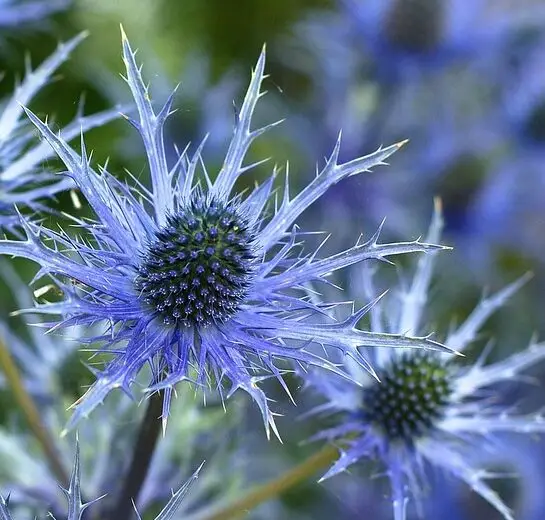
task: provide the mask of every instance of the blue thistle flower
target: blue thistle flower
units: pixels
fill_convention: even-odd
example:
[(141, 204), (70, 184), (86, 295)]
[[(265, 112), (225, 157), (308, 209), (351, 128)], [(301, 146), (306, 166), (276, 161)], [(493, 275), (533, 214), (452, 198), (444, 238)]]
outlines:
[(308, 302), (303, 286), (309, 281), (325, 281), (327, 274), (366, 259), (383, 259), (389, 255), (419, 251), (429, 252), (441, 248), (418, 241), (379, 245), (377, 232), (371, 239), (324, 259), (316, 259), (318, 250), (303, 257), (299, 251), (301, 234), (294, 225), (298, 216), (333, 184), (381, 163), (401, 146), (397, 144), (345, 163), (338, 162), (340, 138), (320, 174), (299, 194), (291, 200), (287, 181), (282, 201), (269, 219), (266, 212), (275, 174), (245, 197), (231, 194), (237, 180), (256, 164), (242, 165), (247, 151), (254, 139), (278, 123), (251, 131), (251, 118), (258, 99), (264, 73), (265, 53), (258, 60), (222, 168), (213, 182), (205, 170), (200, 181), (196, 177), (204, 141), (191, 157), (185, 150), (172, 168), (167, 165), (162, 127), (171, 112), (173, 94), (156, 115), (128, 40), (123, 34), (123, 55), (130, 87), (138, 110), (139, 120), (127, 118), (142, 136), (149, 164), (152, 186), (149, 190), (139, 183), (134, 188), (120, 182), (103, 168), (100, 174), (92, 170), (82, 138), (80, 156), (27, 109), (29, 118), (65, 164), (70, 175), (96, 214), (98, 220), (90, 222), (71, 217), (89, 237), (75, 238), (24, 218), (20, 219), (26, 240), (0, 240), (0, 254), (26, 257), (41, 265), (36, 279), (50, 274), (65, 297), (61, 302), (37, 305), (38, 312), (63, 315), (57, 327), (105, 323), (108, 331), (88, 341), (101, 343), (99, 350), (113, 355), (85, 395), (76, 403), (68, 429), (90, 413), (112, 389), (120, 388), (130, 395), (130, 387), (143, 366), (149, 365), (153, 375), (147, 393), (164, 389), (163, 419), (165, 427), (174, 385), (183, 380), (193, 380), (200, 384), (212, 384), (213, 377), (222, 396), (222, 380), (227, 379), (232, 385), (228, 396), (241, 387), (258, 403), (267, 431), (276, 429), (265, 395), (257, 384), (268, 375), (282, 380), (282, 372), (273, 362), (280, 357), (325, 367), (337, 372), (336, 366), (306, 349), (311, 342), (339, 350), (372, 371), (359, 350), (361, 346), (445, 348), (427, 337), (368, 333), (354, 327), (363, 311), (358, 311), (344, 322), (326, 326), (315, 321), (323, 309)]
[[(54, 152), (46, 142), (36, 143), (34, 134), (27, 120), (20, 120), (23, 113), (22, 105), (28, 105), (37, 93), (51, 80), (51, 76), (60, 65), (67, 60), (73, 50), (87, 35), (83, 33), (68, 41), (59, 45), (56, 51), (34, 71), (28, 64), (26, 75), (22, 83), (18, 85), (10, 98), (4, 101), (3, 108), (0, 115), (0, 226), (12, 227), (18, 220), (11, 208), (15, 205), (26, 205), (36, 210), (42, 208), (37, 199), (50, 197), (59, 192), (74, 187), (74, 183), (69, 178), (60, 178), (43, 166), (43, 162), (54, 156)], [(89, 116), (83, 116), (80, 110), (76, 118), (61, 131), (61, 137), (68, 142), (83, 132), (102, 125), (119, 116), (115, 110), (109, 110)]]
[[(325, 396), (326, 402), (314, 411), (339, 418), (337, 423), (317, 434), (316, 438), (340, 442), (342, 454), (321, 480), (337, 475), (359, 461), (369, 459), (378, 460), (384, 466), (391, 485), (394, 519), (405, 519), (409, 497), (415, 498), (418, 507), (422, 506), (423, 493), (434, 468), (463, 481), (492, 506), (506, 519), (513, 520), (512, 512), (485, 481), (492, 476), (482, 464), (482, 452), (501, 445), (507, 452), (509, 443), (500, 435), (516, 433), (524, 435), (545, 430), (545, 421), (541, 412), (520, 414), (500, 405), (493, 393), (493, 385), (513, 380), (526, 368), (545, 358), (545, 345), (532, 342), (527, 349), (495, 363), (485, 364), (486, 350), (474, 365), (460, 367), (440, 353), (397, 349), (376, 349), (371, 357), (381, 382), (371, 378), (352, 362), (348, 363), (352, 376), (360, 385), (338, 378), (334, 379), (312, 371), (306, 376), (309, 386)], [(420, 330), (433, 268), (434, 254), (420, 260), (413, 279), (407, 288), (404, 284), (391, 299), (378, 297), (369, 308), (371, 327), (374, 332), (395, 332), (403, 330), (413, 334)], [(446, 335), (445, 344), (463, 353), (473, 341), (482, 325), (528, 278), (524, 277), (499, 292), (481, 301), (465, 321)], [(443, 221), (437, 207), (427, 240), (438, 241)], [(371, 270), (365, 270), (361, 281), (366, 298), (376, 294)], [(504, 454), (496, 452), (496, 461), (503, 460)]]
[[(103, 498), (104, 496), (96, 498), (88, 502), (82, 502), (81, 478), (80, 457), (79, 443), (76, 441), (76, 447), (73, 467), (70, 478), (68, 489), (61, 488), (66, 497), (68, 506), (66, 520), (80, 520), (85, 510)], [(170, 499), (154, 520), (173, 520), (185, 496), (194, 482), (198, 477), (202, 464), (193, 474), (177, 491), (173, 493)], [(14, 520), (10, 512), (8, 506), (9, 499), (5, 499), (0, 496), (0, 518), (3, 520)], [(55, 519), (56, 517), (49, 513), (50, 518)], [(136, 510), (139, 519), (142, 519)]]

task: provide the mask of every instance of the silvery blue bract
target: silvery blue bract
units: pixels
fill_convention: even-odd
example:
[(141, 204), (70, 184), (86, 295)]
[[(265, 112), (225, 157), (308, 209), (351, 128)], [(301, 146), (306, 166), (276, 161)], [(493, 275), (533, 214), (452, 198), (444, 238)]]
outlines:
[[(28, 105), (40, 90), (50, 81), (53, 74), (63, 62), (67, 60), (73, 50), (85, 37), (83, 33), (67, 42), (59, 45), (56, 51), (33, 71), (28, 64), (25, 77), (21, 84), (16, 87), (11, 97), (4, 101), (0, 110), (0, 227), (11, 228), (19, 220), (15, 215), (14, 206), (27, 207), (38, 209), (43, 208), (38, 201), (41, 199), (54, 196), (58, 192), (75, 187), (71, 179), (58, 177), (44, 165), (44, 161), (53, 157), (55, 153), (46, 142), (37, 142), (35, 133), (24, 116), (23, 105)], [(116, 109), (107, 111), (89, 116), (83, 116), (80, 112), (74, 120), (61, 131), (60, 136), (68, 142), (83, 132), (102, 125), (118, 116)]]
[[(528, 348), (501, 361), (486, 364), (486, 351), (477, 361), (464, 366), (437, 352), (408, 351), (404, 349), (379, 349), (373, 352), (371, 359), (380, 383), (351, 362), (346, 363), (354, 379), (359, 385), (312, 371), (306, 376), (309, 386), (326, 397), (326, 402), (315, 411), (338, 417), (337, 424), (318, 433), (315, 438), (337, 441), (341, 447), (341, 456), (323, 478), (329, 478), (361, 460), (374, 459), (382, 465), (391, 485), (391, 498), (395, 520), (404, 520), (407, 516), (407, 505), (414, 501), (421, 512), (425, 488), (434, 500), (447, 495), (443, 489), (435, 489), (430, 482), (435, 468), (462, 481), (489, 503), (507, 520), (514, 520), (514, 515), (485, 480), (494, 476), (483, 462), (483, 453), (496, 449), (495, 461), (506, 461), (510, 444), (505, 432), (526, 435), (545, 431), (545, 420), (541, 411), (523, 414), (500, 404), (493, 386), (517, 378), (524, 370), (545, 358), (545, 345), (532, 341)], [(420, 260), (412, 281), (403, 284), (389, 295), (377, 298), (369, 311), (372, 330), (380, 333), (405, 331), (415, 335), (421, 328), (429, 293), (434, 256), (428, 255)], [(482, 325), (525, 281), (525, 277), (480, 302), (466, 320), (446, 334), (445, 344), (462, 354), (475, 339)], [(367, 299), (376, 295), (372, 270), (366, 269), (360, 273), (361, 292)], [(441, 216), (437, 209), (427, 240), (440, 240)], [(516, 450), (509, 455), (516, 459)]]
[[(87, 502), (82, 501), (79, 448), (76, 442), (76, 450), (73, 467), (68, 488), (61, 488), (65, 495), (68, 505), (66, 520), (81, 520), (83, 514), (86, 509), (99, 501), (102, 497), (97, 498)], [(176, 513), (189, 489), (198, 476), (200, 467), (188, 481), (173, 493), (170, 499), (154, 520), (174, 520)], [(0, 496), (0, 520), (18, 520), (13, 518), (9, 510), (9, 501)], [(60, 516), (57, 518), (50, 513), (50, 518), (57, 520), (61, 520)], [(142, 518), (137, 513), (139, 519)]]

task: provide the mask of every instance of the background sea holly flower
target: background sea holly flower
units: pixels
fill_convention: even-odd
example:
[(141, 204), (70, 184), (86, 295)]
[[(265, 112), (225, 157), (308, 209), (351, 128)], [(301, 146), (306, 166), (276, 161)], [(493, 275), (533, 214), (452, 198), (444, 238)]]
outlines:
[[(17, 221), (13, 209), (14, 205), (27, 206), (36, 210), (44, 207), (37, 200), (50, 197), (59, 192), (74, 187), (73, 181), (68, 178), (54, 175), (43, 163), (54, 156), (54, 152), (46, 142), (36, 142), (36, 135), (27, 119), (21, 117), (24, 113), (22, 105), (28, 105), (36, 95), (51, 79), (52, 75), (62, 63), (66, 61), (74, 49), (85, 37), (84, 32), (65, 43), (60, 44), (55, 52), (33, 71), (28, 64), (25, 77), (21, 84), (16, 87), (10, 98), (4, 100), (0, 115), (0, 226), (13, 226)], [(118, 116), (117, 110), (109, 110), (89, 116), (83, 116), (81, 106), (76, 118), (61, 131), (62, 138), (69, 141), (83, 132), (102, 125)]]
[(522, 27), (529, 28), (542, 26), (543, 7), (537, 4), (518, 4), (516, 9), (496, 9), (493, 0), (477, 0), (470, 3), (460, 0), (340, 0), (341, 9), (344, 13), (349, 24), (354, 38), (360, 42), (362, 54), (369, 50), (369, 56), (377, 69), (377, 75), (385, 82), (413, 80), (423, 73), (444, 68), (461, 59), (474, 58), (483, 63), (497, 52), (498, 47)]
[(445, 348), (430, 339), (397, 334), (379, 334), (358, 330), (355, 325), (363, 311), (358, 311), (344, 322), (326, 326), (316, 321), (322, 310), (308, 301), (304, 285), (311, 281), (325, 281), (328, 274), (366, 259), (383, 259), (389, 255), (419, 251), (436, 251), (439, 247), (418, 241), (379, 245), (378, 234), (341, 252), (318, 260), (318, 250), (304, 256), (300, 251), (301, 234), (294, 225), (300, 214), (333, 184), (378, 165), (401, 146), (397, 144), (345, 163), (338, 162), (340, 139), (322, 170), (304, 190), (291, 200), (287, 181), (283, 197), (268, 217), (274, 174), (245, 197), (231, 194), (237, 179), (256, 164), (243, 165), (246, 153), (254, 139), (277, 123), (251, 131), (251, 117), (259, 97), (266, 55), (262, 52), (252, 77), (223, 165), (214, 182), (203, 168), (202, 178), (197, 178), (204, 140), (193, 155), (184, 149), (175, 165), (167, 166), (162, 127), (171, 111), (173, 95), (156, 115), (127, 38), (123, 37), (123, 54), (129, 83), (138, 112), (138, 120), (128, 119), (141, 135), (148, 159), (152, 185), (150, 190), (137, 181), (135, 188), (122, 183), (103, 168), (100, 174), (92, 170), (82, 138), (81, 156), (28, 110), (28, 116), (65, 164), (68, 172), (96, 214), (96, 222), (71, 218), (81, 229), (82, 237), (73, 237), (64, 231), (57, 232), (23, 217), (21, 221), (26, 240), (0, 240), (0, 253), (32, 259), (41, 266), (37, 279), (50, 274), (63, 294), (62, 301), (37, 305), (37, 312), (63, 315), (58, 327), (104, 323), (106, 331), (88, 341), (102, 343), (98, 349), (113, 356), (102, 371), (96, 371), (97, 380), (75, 405), (69, 428), (91, 412), (112, 389), (120, 388), (127, 393), (143, 366), (150, 365), (153, 376), (148, 392), (164, 390), (163, 419), (166, 425), (174, 384), (192, 378), (199, 384), (215, 384), (223, 396), (222, 380), (232, 383), (227, 397), (241, 387), (258, 403), (267, 429), (275, 424), (265, 395), (257, 384), (265, 377), (276, 376), (282, 383), (282, 370), (273, 363), (276, 358), (285, 358), (338, 370), (333, 364), (306, 349), (312, 342), (343, 352), (371, 371), (359, 349), (363, 346)]
[(43, 25), (44, 18), (56, 12), (66, 9), (70, 4), (72, 0), (0, 0), (0, 28), (15, 28), (20, 29), (22, 25), (40, 21)]
[[(81, 520), (83, 514), (86, 509), (101, 500), (103, 496), (87, 502), (83, 501), (81, 482), (80, 456), (78, 443), (76, 443), (76, 449), (73, 467), (68, 487), (67, 489), (61, 488), (65, 495), (67, 502), (67, 509), (66, 520)], [(154, 520), (174, 520), (184, 498), (190, 488), (198, 477), (201, 468), (198, 468), (192, 476), (180, 487), (174, 492), (162, 510), (154, 518)], [(18, 520), (11, 515), (8, 500), (0, 496), (0, 517), (4, 520)], [(55, 516), (49, 511), (49, 517), (55, 520), (60, 520), (61, 516)], [(141, 519), (137, 509), (136, 511), (138, 518)]]
[[(463, 482), (489, 503), (506, 519), (512, 520), (515, 516), (486, 481), (495, 475), (487, 470), (493, 457), (488, 457), (488, 465), (483, 464), (483, 452), (496, 450), (495, 462), (506, 461), (504, 450), (509, 452), (508, 434), (527, 435), (545, 431), (545, 420), (541, 412), (519, 413), (506, 405), (502, 406), (495, 385), (519, 379), (523, 370), (545, 358), (545, 344), (532, 342), (528, 348), (501, 361), (486, 364), (488, 349), (473, 363), (463, 367), (442, 353), (391, 349), (376, 349), (371, 354), (371, 360), (380, 379), (380, 383), (349, 361), (348, 367), (359, 386), (349, 381), (310, 371), (307, 377), (308, 385), (326, 398), (326, 402), (314, 411), (330, 416), (333, 425), (316, 434), (316, 438), (340, 442), (341, 456), (322, 478), (327, 479), (345, 470), (357, 462), (370, 459), (378, 462), (390, 481), (394, 519), (406, 519), (409, 498), (414, 498), (418, 509), (422, 509), (427, 488), (431, 487), (431, 496), (440, 502), (443, 491), (431, 486), (431, 476), (437, 469)], [(401, 285), (390, 297), (378, 298), (369, 312), (372, 331), (380, 332), (408, 331), (413, 335), (421, 328), (432, 274), (434, 255), (428, 255), (419, 262), (411, 283)], [(463, 353), (475, 339), (482, 325), (526, 281), (524, 277), (492, 296), (483, 299), (464, 321), (445, 335), (445, 344)], [(363, 270), (361, 282), (366, 299), (375, 294), (372, 270)], [(439, 240), (441, 224), (440, 214), (436, 211), (427, 240)]]
[(545, 177), (542, 166), (545, 156), (545, 75), (542, 65), (545, 55), (543, 37), (536, 42), (532, 42), (513, 53), (515, 58), (498, 63), (497, 82), (501, 85), (498, 105), (490, 117), (496, 136), (497, 146), (501, 154), (492, 166), (494, 174), (487, 177), (467, 209), (468, 219), (472, 224), (472, 231), (495, 246), (515, 251), (521, 251), (541, 261), (543, 248), (541, 217), (545, 209), (543, 198), (539, 196), (545, 185)]

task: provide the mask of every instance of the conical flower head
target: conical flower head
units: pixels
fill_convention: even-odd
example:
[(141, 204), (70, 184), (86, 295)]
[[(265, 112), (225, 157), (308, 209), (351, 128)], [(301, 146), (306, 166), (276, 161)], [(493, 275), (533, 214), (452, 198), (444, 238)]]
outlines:
[(444, 350), (443, 346), (429, 339), (389, 334), (371, 334), (355, 327), (365, 309), (360, 310), (343, 322), (324, 326), (319, 318), (323, 310), (309, 301), (306, 283), (325, 281), (330, 273), (364, 260), (417, 251), (430, 252), (441, 247), (417, 241), (379, 245), (378, 232), (366, 242), (358, 240), (353, 247), (319, 260), (317, 251), (301, 254), (301, 232), (294, 226), (298, 216), (333, 184), (380, 164), (399, 147), (400, 143), (345, 163), (338, 162), (340, 139), (322, 170), (303, 191), (291, 200), (287, 180), (282, 201), (270, 205), (275, 174), (246, 196), (232, 193), (237, 180), (254, 165), (243, 164), (252, 141), (276, 124), (252, 130), (251, 121), (264, 75), (265, 51), (261, 54), (239, 113), (223, 165), (214, 181), (201, 166), (202, 142), (192, 156), (186, 149), (172, 167), (167, 164), (162, 128), (170, 113), (174, 96), (156, 114), (127, 38), (123, 35), (123, 56), (127, 71), (127, 81), (135, 101), (138, 119), (127, 118), (141, 135), (149, 163), (151, 189), (135, 180), (135, 187), (120, 182), (103, 168), (99, 174), (92, 169), (82, 140), (80, 155), (28, 110), (29, 118), (62, 160), (72, 178), (96, 214), (96, 222), (71, 218), (83, 230), (81, 238), (54, 231), (23, 218), (21, 222), (27, 239), (19, 241), (0, 240), (0, 253), (28, 258), (41, 265), (37, 278), (50, 274), (65, 297), (61, 302), (37, 305), (38, 311), (65, 317), (57, 326), (107, 324), (105, 333), (88, 341), (101, 343), (100, 350), (114, 357), (97, 376), (96, 382), (76, 404), (69, 427), (90, 413), (112, 389), (120, 388), (127, 392), (145, 364), (152, 369), (152, 382), (147, 392), (164, 390), (163, 420), (167, 418), (174, 384), (184, 380), (216, 385), (223, 396), (223, 379), (231, 382), (230, 394), (241, 387), (258, 403), (267, 427), (275, 425), (266, 397), (257, 384), (265, 377), (275, 376), (282, 382), (282, 372), (275, 364), (276, 358), (286, 358), (339, 371), (335, 365), (307, 350), (311, 342), (342, 351), (370, 370), (358, 348), (365, 346), (430, 348)]
[[(524, 415), (500, 406), (494, 385), (513, 380), (526, 368), (545, 358), (545, 345), (533, 342), (527, 349), (495, 363), (486, 364), (486, 351), (474, 364), (460, 365), (455, 357), (429, 351), (379, 349), (372, 353), (373, 365), (381, 382), (371, 378), (353, 363), (348, 362), (350, 372), (359, 385), (310, 371), (307, 377), (308, 385), (326, 397), (326, 402), (315, 411), (335, 415), (339, 422), (319, 433), (315, 438), (333, 440), (342, 446), (341, 455), (323, 478), (330, 478), (361, 460), (375, 459), (390, 479), (394, 520), (405, 520), (410, 499), (414, 499), (419, 509), (434, 467), (459, 479), (492, 505), (505, 519), (512, 520), (514, 515), (485, 480), (494, 476), (482, 465), (482, 454), (500, 446), (509, 453), (509, 444), (501, 444), (501, 435), (506, 433), (529, 434), (545, 431), (545, 422), (540, 411)], [(434, 258), (429, 255), (421, 258), (411, 283), (402, 283), (394, 295), (376, 298), (370, 312), (372, 331), (408, 331), (413, 334), (420, 330), (427, 302)], [(465, 321), (446, 335), (445, 344), (459, 352), (464, 352), (475, 339), (483, 324), (528, 278), (524, 277), (494, 295), (482, 300)], [(369, 269), (361, 272), (360, 285), (364, 297), (375, 295), (373, 272)], [(438, 241), (442, 222), (438, 207), (427, 240)], [(439, 500), (444, 490), (432, 490), (426, 493)], [(497, 460), (501, 462), (504, 454), (496, 452)]]
[(384, 31), (387, 39), (391, 45), (414, 52), (423, 52), (434, 48), (438, 43), (441, 36), (445, 6), (444, 0), (392, 0), (384, 15)]

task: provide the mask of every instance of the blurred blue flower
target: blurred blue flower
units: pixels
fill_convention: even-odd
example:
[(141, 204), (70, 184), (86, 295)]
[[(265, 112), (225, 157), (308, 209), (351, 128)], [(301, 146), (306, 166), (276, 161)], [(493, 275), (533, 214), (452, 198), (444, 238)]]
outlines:
[(498, 117), (499, 129), (504, 138), (513, 140), (515, 145), (524, 147), (528, 150), (533, 148), (541, 151), (545, 150), (545, 73), (543, 69), (543, 61), (545, 57), (545, 39), (541, 38), (513, 51), (514, 56), (509, 60), (505, 60), (498, 65), (498, 74), (502, 74), (500, 90), (500, 101), (498, 109), (502, 116), (501, 121)]
[[(499, 512), (506, 519), (514, 519), (512, 512), (485, 481), (494, 476), (482, 463), (482, 452), (499, 447), (499, 434), (508, 433), (528, 434), (545, 431), (545, 417), (539, 412), (524, 414), (514, 412), (501, 404), (492, 386), (519, 378), (522, 371), (545, 358), (545, 345), (532, 342), (527, 349), (495, 363), (486, 364), (487, 349), (474, 364), (462, 368), (440, 353), (394, 349), (376, 349), (371, 358), (381, 382), (376, 381), (349, 360), (347, 364), (353, 377), (361, 386), (311, 371), (306, 378), (310, 386), (328, 399), (316, 411), (341, 418), (337, 424), (320, 432), (316, 438), (340, 442), (341, 456), (325, 475), (324, 480), (343, 471), (353, 464), (364, 459), (378, 459), (384, 466), (391, 485), (394, 519), (406, 519), (409, 496), (414, 498), (418, 509), (422, 509), (424, 495), (434, 469), (439, 469), (465, 483)], [(420, 330), (428, 295), (434, 259), (434, 254), (420, 259), (412, 283), (403, 284), (392, 298), (379, 296), (368, 307), (372, 330), (379, 333), (406, 331), (414, 335)], [(475, 339), (482, 325), (527, 279), (523, 278), (490, 297), (483, 299), (464, 322), (446, 335), (445, 344), (463, 353)], [(362, 272), (361, 284), (366, 298), (375, 296), (373, 272), (369, 269)], [(442, 219), (437, 208), (427, 240), (439, 241)], [(506, 460), (503, 452), (496, 453), (496, 461)], [(442, 490), (431, 495), (441, 501)], [(502, 449), (509, 451), (508, 441)]]
[[(26, 119), (20, 120), (23, 113), (22, 105), (28, 105), (37, 93), (51, 80), (51, 76), (60, 65), (67, 60), (72, 51), (85, 37), (84, 33), (59, 46), (47, 60), (33, 71), (28, 64), (26, 75), (22, 83), (16, 87), (11, 97), (4, 100), (0, 115), (0, 226), (10, 227), (18, 222), (13, 210), (13, 205), (25, 205), (35, 210), (44, 208), (37, 199), (50, 197), (59, 192), (74, 187), (74, 183), (70, 179), (57, 177), (43, 163), (54, 156), (54, 152), (46, 142), (36, 142), (34, 132)], [(61, 131), (60, 136), (68, 142), (83, 132), (102, 125), (119, 116), (116, 110), (109, 110), (89, 116), (83, 116), (80, 110), (76, 118)]]
[(267, 431), (277, 429), (265, 395), (257, 384), (265, 377), (276, 377), (283, 383), (281, 370), (273, 364), (276, 358), (286, 358), (325, 367), (338, 373), (336, 366), (305, 348), (312, 342), (340, 350), (370, 370), (358, 348), (362, 346), (445, 348), (428, 338), (369, 333), (355, 328), (359, 310), (343, 324), (325, 325), (315, 322), (322, 310), (308, 302), (303, 287), (309, 281), (324, 281), (330, 273), (366, 259), (381, 259), (394, 254), (441, 249), (418, 241), (378, 245), (378, 231), (370, 240), (323, 259), (315, 259), (319, 249), (305, 256), (300, 253), (300, 232), (293, 225), (301, 213), (335, 183), (376, 166), (400, 147), (400, 143), (345, 163), (338, 162), (340, 139), (323, 169), (305, 189), (290, 201), (288, 182), (281, 203), (276, 205), (272, 218), (266, 216), (275, 174), (245, 197), (231, 194), (237, 179), (257, 164), (243, 165), (247, 151), (254, 139), (277, 123), (251, 131), (251, 117), (259, 97), (266, 54), (260, 56), (238, 118), (225, 161), (214, 183), (204, 168), (200, 181), (196, 176), (204, 140), (192, 157), (185, 149), (172, 168), (167, 165), (162, 126), (171, 112), (173, 94), (158, 114), (154, 112), (131, 47), (124, 36), (123, 53), (129, 84), (138, 110), (139, 120), (127, 118), (140, 133), (147, 153), (153, 189), (149, 190), (135, 179), (135, 188), (120, 182), (103, 168), (100, 174), (91, 169), (82, 138), (81, 157), (28, 110), (29, 117), (68, 168), (68, 172), (99, 218), (90, 222), (70, 217), (90, 237), (72, 237), (65, 231), (56, 232), (26, 218), (20, 220), (27, 240), (0, 240), (0, 253), (31, 259), (41, 265), (37, 279), (50, 274), (65, 298), (58, 302), (37, 305), (37, 312), (64, 315), (57, 327), (104, 323), (108, 330), (88, 340), (103, 345), (98, 350), (113, 355), (102, 371), (96, 371), (97, 380), (75, 405), (68, 429), (89, 414), (112, 389), (120, 388), (130, 395), (130, 388), (141, 368), (150, 365), (153, 377), (147, 393), (164, 389), (163, 421), (166, 426), (174, 385), (183, 380), (196, 380), (197, 384), (216, 384), (220, 395), (224, 378), (232, 383), (228, 397), (239, 387), (251, 395), (260, 408)]
[[(96, 498), (88, 502), (82, 502), (81, 474), (79, 445), (76, 441), (76, 447), (73, 467), (68, 488), (61, 488), (65, 495), (68, 507), (67, 508), (66, 520), (80, 520), (85, 510), (97, 502), (103, 497)], [(157, 516), (155, 516), (155, 520), (174, 520), (176, 514), (187, 492), (198, 476), (200, 467), (176, 492), (172, 493), (172, 497)], [(14, 520), (9, 510), (8, 500), (0, 496), (0, 517), (4, 520)], [(57, 518), (49, 511), (50, 518), (55, 519)], [(137, 510), (137, 515), (140, 520), (141, 518)]]
[(44, 18), (56, 12), (66, 9), (70, 4), (72, 0), (0, 0), (0, 28), (13, 28), (20, 29), (23, 24), (39, 22), (43, 24)]
[[(481, 181), (479, 174), (470, 172), (459, 183), (458, 166), (470, 157), (479, 160), (497, 145), (497, 134), (490, 130), (488, 101), (494, 87), (466, 61), (462, 68), (445, 67), (441, 74), (418, 76), (415, 80), (382, 85), (379, 77), (365, 65), (365, 56), (347, 28), (354, 24), (354, 17), (349, 18), (346, 14), (317, 12), (295, 26), (292, 37), (280, 41), (279, 59), (298, 74), (304, 73), (311, 81), (309, 91), (293, 109), (304, 116), (297, 117), (294, 134), (301, 135), (309, 158), (324, 153), (325, 146), (341, 127), (346, 136), (343, 142), (344, 157), (353, 155), (382, 143), (410, 137), (410, 142), (393, 167), (377, 176), (355, 179), (335, 188), (326, 200), (327, 207), (334, 206), (333, 214), (348, 215), (351, 220), (363, 213), (373, 224), (386, 216), (397, 237), (419, 230), (426, 218), (422, 210), (433, 196), (439, 194), (445, 197), (449, 229), (464, 232), (465, 213), (451, 207), (451, 199), (467, 200)], [(451, 197), (445, 191), (447, 184), (455, 194)], [(362, 9), (369, 8), (370, 3), (362, 4)], [(473, 8), (465, 4), (458, 8)]]
[(367, 53), (377, 68), (377, 76), (386, 82), (412, 80), (425, 72), (454, 64), (461, 59), (473, 59), (484, 63), (496, 54), (507, 39), (519, 29), (542, 24), (543, 8), (538, 5), (517, 5), (517, 9), (498, 8), (488, 0), (477, 0), (470, 2), (463, 0), (340, 0), (341, 6), (354, 37), (361, 43), (361, 53)]
[(541, 194), (545, 185), (543, 166), (545, 159), (545, 75), (543, 64), (545, 58), (544, 39), (540, 38), (512, 51), (513, 57), (497, 64), (498, 90), (496, 94), (498, 102), (487, 119), (487, 123), (493, 130), (496, 154), (491, 157), (488, 174), (470, 202), (467, 212), (467, 218), (472, 224), (470, 231), (476, 237), (489, 243), (541, 259), (544, 245), (543, 239), (545, 203)]

